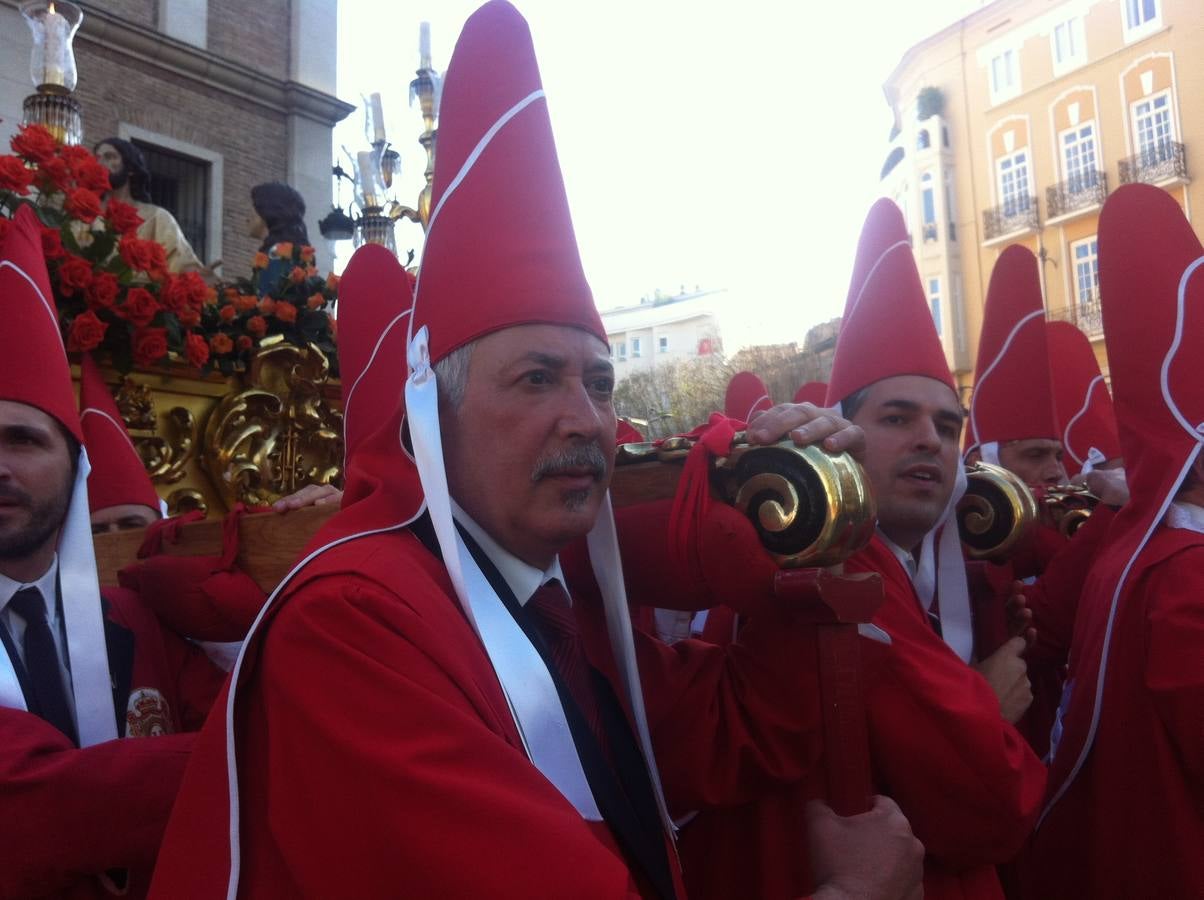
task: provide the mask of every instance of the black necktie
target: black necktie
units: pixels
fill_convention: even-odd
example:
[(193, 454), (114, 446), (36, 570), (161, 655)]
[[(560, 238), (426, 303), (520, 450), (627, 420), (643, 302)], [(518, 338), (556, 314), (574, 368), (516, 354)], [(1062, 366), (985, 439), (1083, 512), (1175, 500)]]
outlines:
[(9, 607), (26, 622), (23, 641), (24, 664), (31, 686), (37, 714), (75, 741), (75, 728), (66, 695), (57, 648), (46, 615), (46, 609), (40, 590), (30, 587), (18, 591), (9, 602)]
[(550, 653), (551, 660), (583, 715), (589, 728), (605, 753), (609, 753), (608, 742), (601, 721), (597, 698), (590, 682), (591, 678), (583, 642), (571, 607), (568, 593), (558, 580), (551, 579), (535, 591), (525, 607), (532, 615)]

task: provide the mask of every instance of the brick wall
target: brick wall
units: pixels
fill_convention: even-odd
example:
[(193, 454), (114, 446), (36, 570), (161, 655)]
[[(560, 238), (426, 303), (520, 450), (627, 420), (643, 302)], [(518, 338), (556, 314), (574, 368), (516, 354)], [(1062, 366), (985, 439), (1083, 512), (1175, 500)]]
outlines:
[(290, 0), (256, 0), (252, 3), (245, 0), (209, 0), (208, 38), (207, 48), (210, 52), (283, 81), (288, 78), (290, 58)]
[(103, 2), (95, 2), (81, 4), (87, 17), (89, 7), (101, 8), (108, 13), (136, 24), (153, 28), (157, 26), (158, 8), (158, 0), (103, 0)]
[(287, 141), (285, 116), (197, 82), (168, 73), (83, 40), (75, 44), (80, 80), (76, 95), (82, 104), (86, 145), (116, 134), (121, 121), (221, 153), (224, 167), (223, 189), (224, 211), (222, 227), (224, 271), (226, 278), (248, 274), (251, 257), (259, 245), (245, 234), (246, 217), (250, 207), (250, 188), (258, 182), (285, 179), (287, 168)]

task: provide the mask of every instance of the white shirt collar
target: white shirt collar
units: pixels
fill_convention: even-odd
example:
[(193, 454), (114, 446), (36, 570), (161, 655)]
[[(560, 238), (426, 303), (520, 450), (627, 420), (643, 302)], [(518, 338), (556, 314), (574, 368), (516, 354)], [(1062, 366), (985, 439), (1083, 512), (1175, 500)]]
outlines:
[(567, 587), (557, 556), (547, 569), (542, 571), (522, 561), (503, 548), (457, 504), (455, 500), (451, 499), (453, 517), (469, 534), (496, 567), (520, 604), (524, 606), (537, 589), (550, 580), (555, 579)]
[(1178, 500), (1172, 502), (1167, 512), (1166, 523), (1169, 527), (1193, 531), (1199, 533), (1204, 533), (1204, 508), (1194, 504)]
[(36, 587), (40, 592), (47, 609), (47, 619), (52, 628), (57, 624), (57, 586), (58, 558), (56, 554), (47, 570), (37, 579), (31, 582), (18, 582), (0, 573), (0, 609), (6, 610), (8, 604), (16, 593), (23, 588)]
[(913, 554), (901, 547), (889, 538), (879, 529), (878, 535), (884, 543), (896, 557), (913, 582), (918, 572), (918, 564)]

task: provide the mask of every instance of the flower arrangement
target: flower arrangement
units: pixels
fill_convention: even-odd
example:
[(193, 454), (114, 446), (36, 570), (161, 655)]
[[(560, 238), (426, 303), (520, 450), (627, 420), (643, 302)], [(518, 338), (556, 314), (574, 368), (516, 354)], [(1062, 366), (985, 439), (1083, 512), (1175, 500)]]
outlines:
[[(22, 126), (11, 142), (11, 155), (0, 155), (0, 239), (20, 205), (29, 204), (43, 225), (42, 240), (48, 271), (68, 352), (90, 351), (107, 356), (117, 370), (144, 369), (182, 359), (201, 371), (219, 370), (227, 375), (245, 363), (263, 338), (278, 334), (293, 344), (315, 344), (334, 360), (335, 320), (330, 311), (337, 296), (337, 277), (320, 278), (313, 266), (313, 248), (276, 246), (276, 260), (257, 258), (251, 279), (211, 287), (199, 273), (169, 274), (163, 245), (136, 237), (143, 220), (135, 207), (114, 198), (101, 199), (110, 188), (108, 171), (86, 147), (62, 144), (41, 125)], [(281, 277), (263, 277), (274, 272), (273, 261)]]
[(282, 242), (275, 245), (269, 253), (257, 253), (253, 262), (251, 278), (222, 285), (215, 305), (204, 313), (203, 320), (214, 365), (228, 373), (239, 361), (243, 362), (260, 341), (278, 334), (287, 342), (301, 346), (312, 345), (324, 352), (331, 363), (333, 373), (337, 375), (337, 358), (335, 344), (338, 325), (332, 310), (337, 297), (339, 277), (333, 273), (323, 278), (314, 265), (315, 252), (312, 246)]

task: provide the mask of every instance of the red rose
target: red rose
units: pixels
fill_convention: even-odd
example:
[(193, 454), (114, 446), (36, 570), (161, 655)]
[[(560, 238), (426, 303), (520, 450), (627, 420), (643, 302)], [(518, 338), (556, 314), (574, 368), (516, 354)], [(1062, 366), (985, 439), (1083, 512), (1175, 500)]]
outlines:
[(104, 215), (111, 226), (123, 236), (131, 236), (143, 222), (143, 220), (135, 207), (114, 198), (109, 198)]
[(191, 309), (186, 309), (177, 313), (177, 317), (182, 325), (190, 328), (199, 326), (201, 321), (201, 316), (198, 311)]
[(69, 167), (66, 162), (57, 157), (52, 157), (38, 163), (37, 180), (40, 186), (48, 192), (59, 192), (66, 191), (72, 179)]
[(313, 246), (309, 245), (302, 245), (300, 252), (300, 258), (307, 263), (312, 263), (315, 257), (315, 250)]
[(153, 295), (144, 288), (136, 287), (128, 291), (125, 301), (116, 311), (119, 315), (138, 326), (145, 326), (149, 324), (160, 310), (160, 306)]
[(312, 310), (316, 310), (322, 307), (325, 303), (325, 297), (320, 293), (314, 293), (307, 299), (307, 307)]
[(293, 267), (289, 275), (289, 280), (294, 284), (298, 284), (305, 280), (306, 275), (305, 270), (300, 267)]
[(133, 354), (135, 365), (143, 368), (148, 367), (165, 356), (168, 348), (165, 328), (140, 328), (135, 333), (133, 340)]
[(0, 189), (14, 192), (20, 195), (26, 195), (33, 178), (33, 172), (27, 168), (23, 161), (14, 155), (0, 156)]
[(100, 272), (94, 274), (91, 284), (86, 289), (85, 294), (88, 304), (95, 308), (111, 308), (116, 301), (120, 288), (116, 275), (108, 272)]
[(92, 162), (77, 169), (75, 173), (77, 182), (80, 186), (94, 191), (100, 194), (108, 192), (111, 188), (109, 171), (102, 165), (96, 162)]
[(45, 126), (35, 124), (19, 126), (19, 133), (11, 139), (11, 146), (14, 152), (30, 161), (41, 164), (54, 156), (59, 143)]
[(263, 297), (258, 303), (258, 309), (261, 314), (265, 316), (272, 315), (276, 312), (277, 303), (272, 297)]
[(340, 277), (334, 273), (330, 273), (327, 277), (326, 282), (326, 288), (331, 291), (337, 291), (340, 279)]
[(92, 264), (86, 260), (69, 254), (67, 259), (60, 264), (57, 271), (59, 292), (64, 296), (72, 296), (77, 292), (85, 289), (92, 283)]
[(227, 304), (223, 306), (219, 309), (219, 317), (225, 322), (229, 322), (236, 318), (238, 311), (235, 306)]
[(240, 335), (237, 339), (236, 344), (239, 351), (244, 352), (251, 349), (254, 344), (253, 340), (247, 335)]
[(210, 340), (210, 347), (213, 353), (217, 355), (224, 355), (230, 353), (234, 348), (234, 343), (229, 336), (223, 333), (217, 333)]
[(208, 361), (210, 353), (209, 344), (202, 334), (191, 333), (186, 336), (184, 348), (187, 358), (194, 367), (200, 368)]
[(247, 321), (246, 326), (247, 330), (256, 336), (261, 337), (266, 333), (267, 327), (266, 320), (261, 316), (257, 315), (252, 317)]
[(132, 270), (154, 274), (163, 272), (166, 268), (166, 255), (164, 247), (155, 241), (139, 239), (135, 237), (126, 236), (120, 240), (118, 248), (121, 257)]
[(77, 169), (87, 163), (96, 159), (90, 150), (81, 145), (65, 145), (59, 148), (58, 154), (62, 159), (68, 163), (73, 170)]
[(63, 246), (61, 240), (61, 235), (59, 231), (51, 228), (42, 227), (42, 244), (43, 254), (47, 260), (52, 260), (62, 258), (67, 252)]
[(100, 197), (94, 192), (81, 187), (67, 193), (66, 208), (70, 215), (86, 223), (92, 223), (101, 213)]
[(212, 299), (214, 295), (213, 289), (209, 287), (197, 272), (188, 272), (178, 276), (175, 280), (177, 290), (183, 295), (185, 305), (194, 309), (199, 309)]
[(275, 314), (281, 321), (290, 324), (295, 322), (297, 317), (297, 308), (292, 303), (285, 301), (279, 301), (276, 305)]
[(90, 351), (99, 345), (104, 337), (108, 324), (99, 319), (93, 311), (88, 310), (75, 317), (71, 324), (66, 348), (70, 351)]

